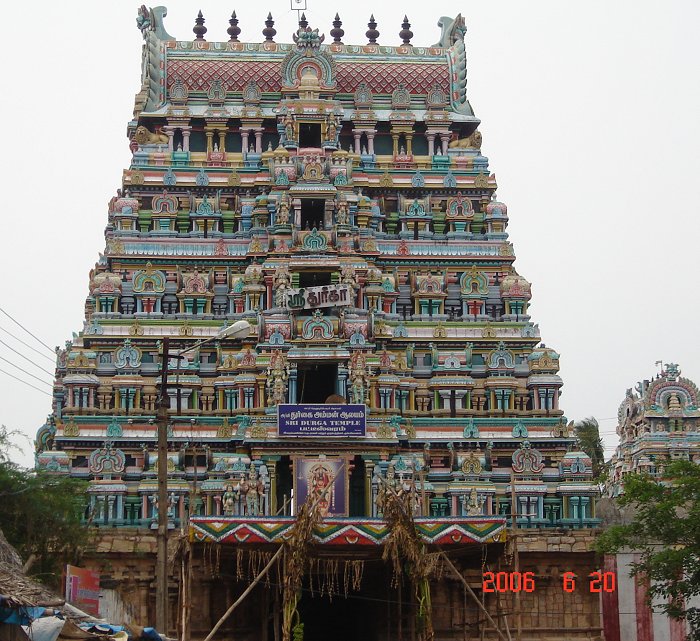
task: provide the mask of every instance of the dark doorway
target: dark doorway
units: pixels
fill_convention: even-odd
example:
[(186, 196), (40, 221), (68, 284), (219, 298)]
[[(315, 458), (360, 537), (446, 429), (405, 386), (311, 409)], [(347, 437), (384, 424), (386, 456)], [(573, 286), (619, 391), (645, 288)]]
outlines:
[(276, 464), (276, 480), (277, 510), (280, 515), (291, 515), (291, 492), (293, 483), (292, 474), (292, 467), (290, 457), (284, 454)]
[(308, 287), (330, 285), (331, 283), (331, 272), (299, 272), (299, 287)]
[(349, 486), (349, 516), (371, 516), (366, 514), (365, 505), (365, 463), (361, 456), (358, 455), (354, 457), (352, 471), (350, 475)]
[[(383, 563), (378, 559), (373, 563), (366, 563), (362, 580), (362, 589), (358, 592), (348, 591), (347, 599), (343, 593), (334, 595), (332, 600), (327, 596), (320, 596), (318, 586), (324, 582), (323, 577), (316, 575), (311, 578), (315, 589), (312, 593), (307, 576), (298, 608), (301, 620), (304, 624), (304, 641), (376, 641), (380, 638), (390, 639), (387, 628), (387, 601), (395, 599), (395, 591), (390, 589), (390, 578)], [(337, 579), (342, 591), (343, 579), (343, 564), (341, 561)]]
[(323, 229), (324, 223), (325, 204), (323, 199), (301, 199), (301, 228), (304, 229), (313, 229), (311, 228)]
[(338, 365), (335, 363), (330, 364), (324, 363), (305, 363), (298, 366), (298, 402), (310, 404), (324, 403), (329, 396), (336, 393), (336, 383), (338, 375)]
[(305, 123), (301, 122), (299, 126), (299, 146), (303, 148), (321, 148), (321, 127), (320, 123)]

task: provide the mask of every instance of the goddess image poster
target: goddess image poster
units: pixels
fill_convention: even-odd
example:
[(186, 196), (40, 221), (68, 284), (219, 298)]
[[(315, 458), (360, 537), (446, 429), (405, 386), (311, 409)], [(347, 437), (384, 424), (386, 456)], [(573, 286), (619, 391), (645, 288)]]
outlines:
[(347, 472), (344, 458), (295, 458), (294, 464), (295, 485), (294, 483), (296, 511), (310, 496), (312, 503), (316, 504), (322, 516), (347, 516)]

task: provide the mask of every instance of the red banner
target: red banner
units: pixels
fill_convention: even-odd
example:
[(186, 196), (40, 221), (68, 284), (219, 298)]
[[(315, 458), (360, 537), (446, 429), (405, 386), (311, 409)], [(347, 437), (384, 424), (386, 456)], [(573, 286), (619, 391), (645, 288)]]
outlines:
[(99, 582), (99, 574), (91, 570), (74, 566), (66, 565), (66, 587), (65, 592), (67, 601), (86, 612), (95, 616), (99, 616), (99, 599), (100, 595)]

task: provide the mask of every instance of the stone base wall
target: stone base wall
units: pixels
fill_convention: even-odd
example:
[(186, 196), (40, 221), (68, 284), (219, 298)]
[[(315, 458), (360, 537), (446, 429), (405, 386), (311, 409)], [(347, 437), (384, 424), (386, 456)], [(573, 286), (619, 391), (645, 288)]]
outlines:
[[(448, 551), (461, 573), (494, 619), (501, 622), (504, 635), (506, 618), (513, 640), (520, 624), (523, 641), (602, 640), (600, 594), (590, 591), (590, 573), (598, 569), (592, 547), (596, 532), (589, 530), (562, 534), (545, 530), (518, 532), (520, 573), (532, 572), (535, 586), (531, 593), (521, 592), (519, 604), (512, 592), (483, 594), (483, 571), (513, 573), (513, 557), (511, 544), (488, 546), (484, 557), (481, 549)], [(404, 640), (415, 641), (417, 635), (411, 586), (406, 581), (401, 588), (393, 586), (390, 569), (379, 558), (366, 562), (361, 592), (349, 594), (347, 601), (340, 595), (331, 601), (318, 595), (318, 580), (313, 594), (305, 587), (302, 619), (314, 618), (316, 625), (341, 626), (329, 632), (329, 638), (343, 638), (344, 618), (357, 626), (357, 635), (369, 641), (397, 641), (399, 626)], [(84, 565), (101, 573), (103, 588), (116, 591), (136, 624), (153, 626), (155, 619), (155, 560), (156, 542), (155, 533), (121, 529), (96, 531), (92, 548), (86, 556)], [(191, 641), (202, 640), (227, 608), (247, 586), (248, 576), (255, 575), (255, 566), (243, 568), (244, 580), (236, 578), (240, 572), (230, 546), (199, 545), (193, 557)], [(500, 638), (458, 578), (443, 564), (440, 575), (431, 585), (433, 623), (436, 641), (453, 641), (491, 640)], [(263, 581), (221, 629), (218, 639), (234, 638), (238, 641), (276, 641), (276, 586), (282, 579), (273, 572), (267, 585)], [(169, 551), (171, 560), (170, 602), (171, 635), (175, 637), (177, 621), (182, 611), (179, 601), (180, 562), (177, 557), (177, 534), (171, 534)], [(576, 575), (573, 592), (564, 591), (564, 575), (568, 572)], [(361, 612), (370, 612), (371, 629), (362, 629)], [(307, 624), (310, 639), (314, 623)]]

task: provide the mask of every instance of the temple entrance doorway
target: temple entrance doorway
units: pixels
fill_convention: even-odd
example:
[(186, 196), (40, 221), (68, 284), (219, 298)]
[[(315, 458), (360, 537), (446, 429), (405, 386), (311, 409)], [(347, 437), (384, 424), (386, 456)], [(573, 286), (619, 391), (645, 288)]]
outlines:
[(305, 580), (303, 595), (298, 605), (301, 620), (304, 624), (304, 641), (381, 641), (387, 638), (387, 605), (395, 596), (395, 590), (389, 589), (391, 578), (385, 570), (384, 562), (378, 559), (371, 562), (365, 562), (361, 591), (355, 592), (350, 589), (346, 598), (343, 586), (342, 560), (339, 565), (337, 594), (333, 595), (332, 599), (326, 594), (320, 596), (318, 587), (323, 584), (323, 578), (317, 575), (312, 578), (314, 589), (312, 594), (308, 576)]
[(298, 403), (315, 404), (324, 403), (328, 397), (336, 393), (336, 384), (338, 376), (338, 367), (337, 363), (300, 363), (298, 366)]

